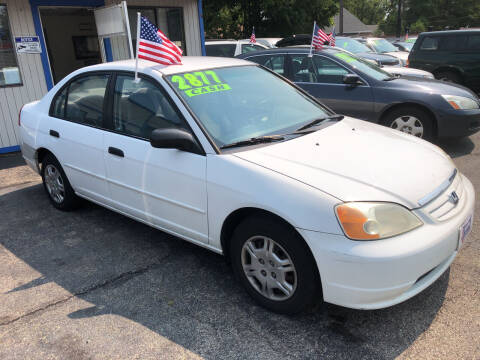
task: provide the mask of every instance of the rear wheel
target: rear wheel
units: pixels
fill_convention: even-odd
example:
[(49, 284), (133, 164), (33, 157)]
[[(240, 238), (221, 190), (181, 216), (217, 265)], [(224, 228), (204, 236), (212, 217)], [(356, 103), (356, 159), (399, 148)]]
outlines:
[(403, 107), (394, 110), (387, 114), (384, 120), (384, 125), (396, 130), (430, 141), (433, 140), (433, 122), (430, 115), (425, 111), (421, 109), (413, 107)]
[(42, 169), (41, 173), (44, 187), (52, 205), (58, 209), (66, 211), (75, 209), (79, 203), (79, 199), (75, 194), (58, 160), (52, 154), (47, 154), (42, 162)]
[(456, 83), (459, 84), (462, 82), (460, 77), (457, 73), (450, 71), (442, 71), (435, 74), (436, 79), (443, 81)]
[(314, 303), (317, 298), (321, 300), (320, 282), (315, 262), (305, 242), (293, 229), (282, 222), (267, 216), (258, 216), (245, 219), (235, 230), (232, 238), (231, 257), (232, 266), (235, 274), (246, 290), (259, 304), (275, 312), (287, 314), (292, 314), (304, 310)]

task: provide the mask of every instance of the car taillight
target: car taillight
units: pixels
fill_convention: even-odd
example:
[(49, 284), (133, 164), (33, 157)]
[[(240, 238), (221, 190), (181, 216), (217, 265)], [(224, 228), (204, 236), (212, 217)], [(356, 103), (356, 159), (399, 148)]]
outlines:
[(21, 124), (21, 113), (24, 106), (23, 104), (22, 107), (20, 109), (18, 116), (18, 125), (20, 128)]
[(409, 67), (409, 59), (407, 58), (405, 67)]

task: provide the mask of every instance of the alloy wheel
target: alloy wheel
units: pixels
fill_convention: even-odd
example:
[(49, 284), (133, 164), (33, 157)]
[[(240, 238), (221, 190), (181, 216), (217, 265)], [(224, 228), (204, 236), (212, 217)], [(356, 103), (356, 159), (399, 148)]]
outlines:
[(422, 138), (424, 131), (424, 127), (421, 121), (415, 116), (406, 115), (397, 118), (392, 122), (391, 127), (392, 128), (414, 136)]
[(248, 239), (242, 247), (241, 260), (243, 270), (248, 280), (255, 290), (270, 300), (281, 301), (288, 299), (294, 294), (297, 286), (297, 276), (295, 268), (290, 256), (283, 247), (273, 240), (267, 237), (261, 236), (255, 236)]
[(48, 164), (45, 169), (44, 177), (45, 181), (45, 184), (49, 194), (54, 201), (59, 204), (63, 202), (65, 198), (65, 193), (64, 182), (60, 172), (54, 165)]

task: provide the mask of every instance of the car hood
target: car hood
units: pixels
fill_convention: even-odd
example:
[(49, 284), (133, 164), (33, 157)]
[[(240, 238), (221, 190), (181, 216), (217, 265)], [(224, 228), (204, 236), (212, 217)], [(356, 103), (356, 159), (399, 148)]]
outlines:
[(432, 73), (423, 70), (411, 68), (403, 67), (386, 66), (382, 66), (382, 70), (386, 71), (392, 74), (396, 74), (404, 76), (408, 76), (419, 77), (423, 78), (426, 77), (431, 79), (435, 79)]
[(404, 61), (405, 62), (407, 61), (409, 54), (408, 52), (402, 51), (396, 51), (392, 52), (386, 52), (381, 54), (386, 55), (390, 55), (398, 58)]
[(237, 157), (297, 180), (331, 195), (343, 201), (387, 201), (399, 203), (411, 209), (419, 207), (418, 201), (434, 190), (450, 177), (455, 167), (449, 156), (437, 147), (427, 142), (409, 135), (367, 122), (350, 118), (345, 119), (313, 133), (290, 140), (235, 153)]
[(363, 58), (370, 59), (382, 62), (394, 62), (398, 60), (396, 58), (389, 55), (380, 54), (371, 52), (362, 52), (354, 54), (356, 55)]
[(474, 92), (467, 88), (459, 84), (454, 84), (456, 83), (442, 81), (434, 79), (409, 76), (410, 77), (400, 78), (389, 82), (391, 87), (408, 88), (409, 91), (414, 91), (416, 90), (420, 92), (425, 93), (444, 95), (453, 95), (464, 96), (469, 97), (478, 101), (478, 97)]

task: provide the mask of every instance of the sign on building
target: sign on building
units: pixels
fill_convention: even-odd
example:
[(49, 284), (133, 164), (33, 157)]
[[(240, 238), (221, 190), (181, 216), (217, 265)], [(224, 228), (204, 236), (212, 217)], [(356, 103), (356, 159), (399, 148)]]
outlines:
[(40, 41), (38, 36), (31, 36), (29, 37), (15, 37), (15, 44), (17, 53), (41, 53)]

